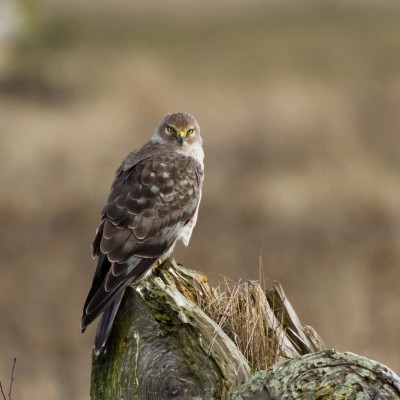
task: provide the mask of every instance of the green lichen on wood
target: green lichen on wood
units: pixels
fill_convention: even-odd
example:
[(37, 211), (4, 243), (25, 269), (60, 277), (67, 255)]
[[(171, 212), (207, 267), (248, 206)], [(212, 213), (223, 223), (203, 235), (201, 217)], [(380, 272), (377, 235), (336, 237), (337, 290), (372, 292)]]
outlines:
[[(161, 269), (138, 288), (128, 288), (123, 300), (106, 347), (106, 352), (97, 357), (93, 356), (91, 399), (95, 400), (138, 399), (227, 399), (231, 390), (238, 387), (250, 374), (246, 361), (228, 337), (193, 303), (180, 293)], [(179, 267), (172, 261), (173, 266), (179, 274)]]
[(278, 399), (311, 399), (348, 400), (368, 399), (395, 400), (400, 398), (400, 379), (395, 373), (381, 364), (363, 357), (350, 353), (341, 353), (334, 350), (325, 350), (320, 352), (309, 354), (290, 360), (282, 360), (268, 370), (258, 372), (233, 396), (233, 400), (248, 400), (277, 398)]
[[(117, 399), (119, 389), (122, 385), (128, 386), (133, 399), (138, 392), (134, 374), (127, 376), (124, 372), (126, 368), (126, 364), (135, 360), (135, 355), (138, 349), (137, 342), (128, 322), (132, 318), (136, 320), (141, 309), (141, 305), (134, 296), (125, 296), (115, 321), (113, 329), (106, 347), (106, 351), (97, 356), (93, 352), (92, 359), (92, 381), (91, 394), (91, 399)], [(131, 376), (131, 381), (128, 377)]]
[[(128, 288), (119, 311), (104, 354), (93, 358), (91, 400), (167, 399), (208, 399), (262, 400), (307, 399), (346, 400), (369, 399), (392, 400), (400, 398), (400, 379), (384, 365), (350, 353), (339, 353), (333, 350), (315, 351), (326, 347), (313, 328), (302, 327), (281, 286), (276, 282), (266, 302), (261, 302), (265, 307), (256, 309), (267, 314), (266, 322), (270, 323), (269, 329), (282, 340), (278, 349), (267, 348), (285, 357), (268, 369), (256, 372), (251, 379), (247, 361), (232, 341), (214, 321), (199, 308), (220, 300), (220, 293), (208, 288), (203, 275), (176, 265), (171, 258), (138, 288)], [(247, 310), (250, 303), (245, 295), (245, 303), (229, 310), (239, 310), (239, 320), (246, 322), (240, 310)], [(259, 288), (252, 292), (260, 296), (266, 295)], [(232, 394), (245, 380), (249, 380), (237, 393)], [(236, 335), (235, 330), (230, 330), (231, 338)], [(231, 319), (235, 317), (236, 312), (229, 314)], [(252, 340), (257, 340), (252, 334)]]

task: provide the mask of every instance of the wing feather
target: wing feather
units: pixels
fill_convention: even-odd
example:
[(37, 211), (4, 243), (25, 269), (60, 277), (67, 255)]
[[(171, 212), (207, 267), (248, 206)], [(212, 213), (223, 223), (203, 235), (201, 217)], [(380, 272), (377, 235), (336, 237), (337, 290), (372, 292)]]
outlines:
[[(116, 227), (133, 231), (138, 243), (132, 244), (132, 250), (144, 250), (149, 244), (154, 249), (154, 244), (149, 241), (168, 243), (175, 240), (178, 232), (187, 221), (193, 216), (198, 204), (201, 183), (198, 178), (201, 167), (197, 161), (189, 157), (167, 153), (162, 153), (146, 159), (139, 162), (124, 180), (124, 185), (121, 190), (120, 185), (115, 185), (119, 191), (119, 195), (110, 194), (110, 200), (104, 210), (105, 217), (113, 222), (119, 222)], [(153, 256), (158, 257), (169, 249), (161, 249)], [(171, 240), (161, 240), (166, 234), (170, 236)], [(118, 239), (128, 237), (119, 233)], [(175, 226), (175, 230), (169, 229), (171, 226)], [(120, 210), (125, 211), (125, 216)]]

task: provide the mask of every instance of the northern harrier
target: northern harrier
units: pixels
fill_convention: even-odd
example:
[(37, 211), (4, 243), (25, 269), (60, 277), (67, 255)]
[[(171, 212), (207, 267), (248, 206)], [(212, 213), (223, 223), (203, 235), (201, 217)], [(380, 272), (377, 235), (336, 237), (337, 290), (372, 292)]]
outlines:
[(150, 273), (153, 265), (160, 259), (165, 259), (171, 254), (177, 240), (181, 240), (187, 247), (197, 218), (203, 179), (203, 152), (199, 126), (194, 117), (186, 113), (175, 113), (167, 115), (162, 119), (150, 140), (139, 149), (132, 151), (123, 161), (118, 169), (106, 204), (101, 213), (101, 221), (92, 245), (93, 257), (99, 258), (92, 285), (85, 303), (81, 323), (82, 331), (103, 312), (102, 318), (97, 330), (94, 346), (95, 353), (99, 354), (105, 345), (126, 287), (131, 284), (137, 284)]

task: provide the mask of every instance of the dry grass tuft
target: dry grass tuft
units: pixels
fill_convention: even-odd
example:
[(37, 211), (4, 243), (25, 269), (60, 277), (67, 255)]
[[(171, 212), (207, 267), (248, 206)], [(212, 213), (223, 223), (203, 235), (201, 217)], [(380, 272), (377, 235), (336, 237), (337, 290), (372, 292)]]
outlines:
[(287, 299), (282, 287), (278, 282), (274, 282), (272, 289), (266, 290), (263, 275), (262, 262), (260, 258), (260, 281), (233, 282), (225, 278), (223, 283), (216, 288), (209, 287), (205, 276), (199, 272), (187, 269), (176, 264), (174, 260), (170, 258), (168, 272), (163, 272), (170, 276), (168, 283), (172, 283), (187, 297), (199, 305), (207, 315), (217, 323), (236, 345), (248, 361), (251, 368), (255, 371), (265, 369), (276, 363), (280, 357), (291, 358), (307, 353), (324, 349), (326, 345), (312, 327), (303, 327), (290, 303)]
[(242, 283), (236, 283), (225, 279), (222, 285), (217, 288), (212, 289), (215, 298), (208, 305), (203, 305), (203, 309), (224, 331), (234, 342), (249, 362), (250, 365), (253, 370), (259, 370), (264, 369), (274, 364), (281, 355), (281, 344), (282, 338), (277, 334), (276, 325), (283, 321), (277, 321), (270, 309), (265, 293), (258, 281), (250, 281)]

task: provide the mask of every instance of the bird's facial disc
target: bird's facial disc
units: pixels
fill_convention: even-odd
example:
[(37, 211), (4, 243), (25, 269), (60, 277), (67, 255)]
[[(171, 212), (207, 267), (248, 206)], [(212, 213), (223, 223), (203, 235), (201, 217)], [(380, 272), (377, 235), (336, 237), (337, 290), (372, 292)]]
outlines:
[(198, 124), (194, 117), (189, 114), (181, 112), (175, 113), (167, 114), (161, 121), (154, 135), (155, 140), (170, 144), (170, 145), (175, 147), (190, 146), (194, 144), (202, 144), (202, 140), (200, 134), (200, 129)]

